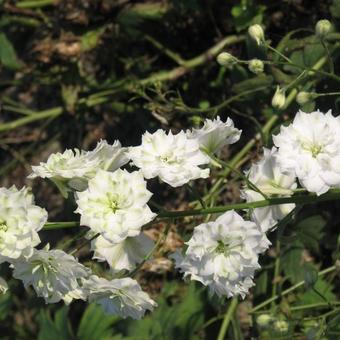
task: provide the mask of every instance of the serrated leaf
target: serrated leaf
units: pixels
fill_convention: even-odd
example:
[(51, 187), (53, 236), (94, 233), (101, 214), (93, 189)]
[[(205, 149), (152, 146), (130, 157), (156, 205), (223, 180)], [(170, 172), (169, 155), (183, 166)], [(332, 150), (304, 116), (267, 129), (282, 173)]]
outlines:
[(19, 70), (22, 66), (18, 59), (14, 48), (12, 44), (3, 32), (0, 32), (0, 62), (6, 67), (13, 70)]
[(303, 243), (305, 247), (306, 247), (318, 253), (319, 251), (319, 243), (322, 238), (324, 234), (322, 230), (323, 230), (327, 222), (321, 215), (315, 215), (305, 219), (297, 224), (296, 228), (298, 235), (299, 241)]
[(305, 287), (308, 289), (310, 289), (314, 287), (318, 279), (318, 272), (316, 268), (311, 264), (310, 263), (306, 263), (303, 267), (303, 274)]
[(77, 333), (77, 339), (85, 340), (102, 339), (100, 340), (111, 339), (112, 333), (112, 326), (116, 323), (122, 319), (118, 316), (106, 315), (100, 306), (95, 304), (90, 304), (85, 311), (80, 322)]
[(303, 280), (303, 272), (301, 271), (302, 259), (303, 246), (299, 241), (295, 241), (285, 250), (282, 256), (281, 261), (281, 266), (285, 275), (289, 278), (292, 283), (296, 283)]
[(54, 320), (50, 317), (49, 311), (43, 310), (40, 312), (38, 321), (40, 326), (39, 329), (38, 340), (57, 340), (61, 339), (66, 340), (71, 340), (74, 338), (73, 334), (72, 329), (68, 320), (67, 315), (68, 309), (65, 305), (55, 313)]
[[(317, 303), (324, 303), (325, 299), (330, 302), (332, 301), (336, 301), (336, 297), (333, 293), (334, 286), (326, 281), (319, 277), (316, 283), (315, 282), (314, 288), (317, 292), (313, 291), (315, 290), (310, 290), (304, 293), (299, 300), (297, 304), (298, 305), (305, 305)], [(320, 296), (321, 294), (323, 298)]]

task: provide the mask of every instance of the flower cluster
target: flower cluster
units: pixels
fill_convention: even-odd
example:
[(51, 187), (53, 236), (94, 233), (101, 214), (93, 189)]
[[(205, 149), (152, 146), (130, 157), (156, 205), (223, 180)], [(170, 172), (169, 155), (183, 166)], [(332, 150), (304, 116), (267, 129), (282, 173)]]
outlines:
[[(110, 269), (111, 280), (99, 277), (70, 254), (60, 249), (50, 249), (48, 245), (41, 249), (36, 248), (40, 243), (39, 232), (47, 222), (47, 212), (34, 204), (33, 197), (27, 188), (18, 191), (15, 187), (8, 189), (0, 188), (0, 262), (8, 262), (13, 270), (14, 278), (21, 280), (27, 289), (30, 285), (39, 297), (43, 297), (46, 303), (55, 303), (62, 300), (68, 304), (75, 299), (94, 301), (102, 306), (105, 312), (126, 317), (141, 318), (147, 310), (151, 310), (157, 305), (141, 288), (137, 282), (129, 277), (121, 278), (125, 273), (133, 271), (149, 257), (155, 247), (154, 242), (142, 232), (142, 228), (157, 216), (148, 206), (152, 194), (147, 188), (146, 179), (156, 177), (175, 188), (192, 180), (209, 176), (210, 155), (219, 152), (225, 145), (235, 143), (240, 137), (241, 131), (235, 128), (232, 120), (228, 118), (225, 123), (218, 117), (213, 120), (207, 119), (201, 129), (182, 131), (176, 134), (159, 130), (152, 134), (145, 132), (140, 146), (125, 148), (117, 140), (111, 145), (102, 139), (92, 151), (74, 149), (50, 155), (46, 162), (32, 168), (33, 172), (28, 178), (47, 178), (53, 181), (65, 197), (71, 192), (77, 205), (76, 213), (80, 214), (80, 224), (91, 230), (87, 233), (94, 259), (107, 263)], [(0, 290), (5, 293), (8, 288), (6, 282), (0, 277)], [(140, 169), (120, 169), (130, 161), (130, 166), (135, 166)]]
[[(202, 128), (183, 131), (175, 134), (161, 130), (143, 135), (141, 145), (125, 148), (116, 140), (113, 145), (101, 140), (93, 151), (71, 150), (51, 155), (46, 162), (34, 167), (30, 177), (50, 178), (62, 189), (72, 192), (77, 208), (75, 212), (80, 215), (80, 225), (89, 228), (87, 235), (95, 259), (108, 265), (110, 279), (99, 277), (70, 254), (60, 249), (36, 248), (40, 243), (39, 232), (47, 221), (47, 212), (34, 204), (33, 196), (28, 189), (0, 188), (0, 263), (8, 262), (13, 270), (13, 277), (23, 281), (25, 287), (32, 286), (38, 296), (44, 298), (47, 303), (55, 303), (62, 300), (67, 304), (76, 299), (93, 301), (101, 305), (106, 313), (139, 319), (148, 311), (152, 311), (156, 304), (141, 288), (136, 280), (122, 275), (134, 273), (152, 254), (155, 244), (142, 230), (158, 216), (149, 207), (152, 194), (148, 189), (146, 180), (156, 177), (173, 187), (177, 187), (196, 179), (209, 177), (209, 164), (216, 164), (216, 156), (225, 145), (237, 142), (241, 133), (229, 118), (224, 122), (218, 117), (213, 120), (207, 119)], [(242, 196), (249, 204), (274, 197), (282, 198), (291, 196), (299, 189), (322, 195), (330, 189), (340, 187), (340, 120), (329, 112), (325, 114), (321, 112), (304, 113), (300, 111), (289, 126), (282, 126), (280, 132), (273, 137), (274, 147), (270, 149), (263, 148), (263, 157), (245, 172), (246, 185), (242, 190)], [(295, 205), (291, 203), (272, 206), (259, 206), (249, 209), (250, 222), (232, 210), (224, 213), (215, 220), (196, 226), (185, 251), (178, 251), (172, 255), (176, 267), (187, 277), (209, 287), (210, 291), (220, 296), (230, 297), (239, 295), (244, 298), (252, 286), (255, 272), (259, 267), (259, 256), (271, 246), (265, 232), (272, 231), (282, 219), (294, 210)], [(248, 33), (258, 37), (258, 43), (264, 43), (260, 26)], [(5, 293), (8, 288), (6, 282), (0, 277), (0, 291)], [(128, 169), (121, 169), (125, 164)]]

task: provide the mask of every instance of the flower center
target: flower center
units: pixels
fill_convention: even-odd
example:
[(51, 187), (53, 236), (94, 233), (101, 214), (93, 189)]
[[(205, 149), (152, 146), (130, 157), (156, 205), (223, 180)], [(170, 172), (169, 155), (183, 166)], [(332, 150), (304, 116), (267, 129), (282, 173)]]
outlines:
[(2, 231), (6, 232), (8, 229), (8, 227), (5, 221), (1, 220), (0, 221), (0, 231)]
[(317, 158), (316, 157), (320, 152), (322, 152), (322, 147), (321, 145), (306, 143), (302, 143), (302, 148), (307, 151), (311, 153), (313, 158)]
[(108, 202), (108, 206), (110, 210), (114, 213), (118, 210), (120, 209), (118, 199), (119, 198), (115, 195), (110, 193), (107, 194)]
[(229, 256), (232, 250), (238, 248), (242, 248), (242, 244), (240, 239), (240, 242), (233, 245), (232, 245), (227, 242), (221, 241), (223, 240), (218, 240), (217, 243), (217, 247), (215, 248), (215, 252), (217, 252), (219, 254), (224, 254), (224, 256)]

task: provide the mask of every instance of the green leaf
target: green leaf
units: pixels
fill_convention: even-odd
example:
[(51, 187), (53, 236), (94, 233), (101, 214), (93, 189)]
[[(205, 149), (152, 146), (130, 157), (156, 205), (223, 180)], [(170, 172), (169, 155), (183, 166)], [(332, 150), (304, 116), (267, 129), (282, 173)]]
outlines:
[(321, 215), (314, 215), (303, 220), (297, 224), (296, 228), (298, 235), (298, 239), (302, 242), (304, 246), (318, 253), (319, 253), (319, 243), (323, 236), (324, 235), (323, 230), (327, 222)]
[(311, 264), (309, 263), (307, 263), (303, 265), (303, 274), (305, 287), (308, 289), (314, 288), (315, 285), (318, 279), (318, 272), (316, 268)]
[(86, 51), (88, 51), (96, 47), (97, 46), (101, 36), (104, 33), (105, 29), (106, 28), (102, 28), (95, 30), (86, 32), (81, 38), (81, 47), (83, 52)]
[(122, 319), (117, 316), (111, 316), (105, 314), (100, 306), (95, 304), (90, 304), (87, 308), (83, 315), (78, 328), (77, 334), (77, 338), (84, 340), (88, 340), (99, 339), (104, 340), (112, 338), (112, 326), (116, 323)]
[(8, 291), (6, 294), (0, 294), (0, 320), (4, 320), (8, 315), (9, 311), (10, 312), (12, 304), (12, 300), (11, 295)]
[(333, 4), (330, 7), (330, 12), (333, 17), (337, 19), (340, 19), (340, 0), (333, 0)]
[(6, 35), (2, 32), (0, 32), (0, 62), (6, 67), (13, 70), (19, 70), (22, 66), (18, 59), (14, 48), (11, 42), (7, 39)]
[(68, 320), (67, 313), (68, 309), (65, 305), (55, 313), (54, 320), (51, 317), (48, 310), (41, 310), (38, 319), (39, 325), (40, 327), (38, 336), (38, 340), (57, 340), (61, 339), (66, 340), (71, 340), (74, 338), (71, 326)]
[[(323, 303), (326, 301), (325, 300), (330, 302), (335, 301), (336, 301), (336, 297), (332, 292), (334, 288), (332, 284), (331, 284), (319, 277), (317, 281), (314, 286), (314, 290), (310, 290), (304, 293), (303, 294), (299, 300), (297, 304), (298, 305), (305, 305), (317, 303)], [(317, 292), (313, 291), (316, 290)]]
[(302, 260), (303, 262), (302, 255), (303, 249), (304, 249), (302, 245), (299, 241), (295, 241), (285, 250), (282, 256), (281, 261), (281, 266), (285, 275), (289, 278), (292, 283), (296, 283), (303, 280), (303, 271), (301, 270)]

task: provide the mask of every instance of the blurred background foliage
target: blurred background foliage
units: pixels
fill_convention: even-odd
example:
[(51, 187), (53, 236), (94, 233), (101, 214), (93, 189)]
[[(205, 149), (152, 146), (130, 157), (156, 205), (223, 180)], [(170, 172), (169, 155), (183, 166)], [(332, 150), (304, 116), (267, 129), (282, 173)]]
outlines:
[[(65, 202), (50, 182), (26, 180), (31, 165), (47, 159), (50, 153), (74, 147), (91, 149), (101, 137), (111, 142), (118, 138), (124, 145), (137, 145), (145, 130), (153, 131), (160, 128), (176, 131), (200, 124), (204, 118), (219, 115), (223, 118), (230, 116), (243, 131), (241, 141), (223, 153), (222, 157), (236, 169), (259, 157), (261, 145), (271, 146), (270, 133), (276, 131), (280, 123), (290, 120), (299, 108), (294, 98), (300, 90), (322, 93), (339, 91), (338, 63), (339, 45), (340, 1), (284, 0), (161, 0), (147, 1), (119, 0), (35, 0), (8, 1), (0, 0), (0, 86), (1, 100), (0, 123), (0, 181), (2, 186), (32, 185), (38, 203), (48, 209), (51, 221), (74, 221), (74, 203), (70, 200)], [(240, 303), (228, 329), (226, 339), (257, 338), (265, 339), (340, 339), (340, 321), (336, 272), (320, 274), (320, 269), (332, 267), (339, 258), (339, 201), (305, 207), (280, 225), (277, 232), (270, 235), (274, 247), (261, 259), (262, 269), (257, 273), (256, 286), (247, 300)], [(63, 304), (47, 305), (30, 290), (26, 292), (20, 282), (11, 279), (10, 269), (2, 264), (0, 274), (9, 280), (10, 291), (0, 297), (0, 339), (189, 339), (216, 338), (230, 301), (210, 296), (199, 284), (185, 283), (174, 273), (166, 256), (182, 245), (199, 219), (187, 218), (173, 223), (152, 260), (144, 264), (137, 276), (144, 289), (158, 302), (160, 307), (141, 321), (123, 320), (113, 316), (105, 316), (98, 306), (77, 302), (66, 308)], [(211, 180), (195, 182), (198, 192), (209, 206), (238, 201), (241, 177), (227, 169), (214, 169)], [(196, 193), (182, 188), (174, 190), (154, 180), (150, 182), (154, 206), (170, 209), (182, 209), (196, 206)], [(215, 62), (217, 54), (225, 50), (242, 60), (254, 58), (275, 61), (279, 64), (266, 65), (264, 74), (253, 75), (243, 63), (230, 68), (222, 67)], [(255, 22), (265, 27), (266, 39), (280, 52), (288, 56), (295, 65), (280, 65), (278, 55), (254, 44), (246, 34), (247, 28)], [(335, 67), (335, 73), (330, 73), (324, 47), (313, 35), (315, 23), (324, 18), (331, 20), (335, 28), (326, 43)], [(56, 247), (75, 245), (80, 241), (72, 239), (78, 232), (71, 230), (43, 232), (42, 239)], [(322, 96), (303, 105), (305, 112), (315, 109), (339, 111), (339, 96)], [(286, 108), (280, 111), (272, 108), (271, 99), (278, 84), (288, 87)], [(166, 226), (160, 224), (147, 231), (156, 240)], [(270, 315), (271, 320), (264, 326), (255, 321), (261, 312)], [(301, 72), (316, 66), (319, 71), (295, 81)], [(78, 256), (89, 265), (90, 255), (86, 247)], [(273, 302), (256, 311), (256, 306), (274, 296)], [(277, 328), (277, 321), (283, 321), (289, 326), (283, 329)], [(106, 271), (105, 265), (94, 264)]]

